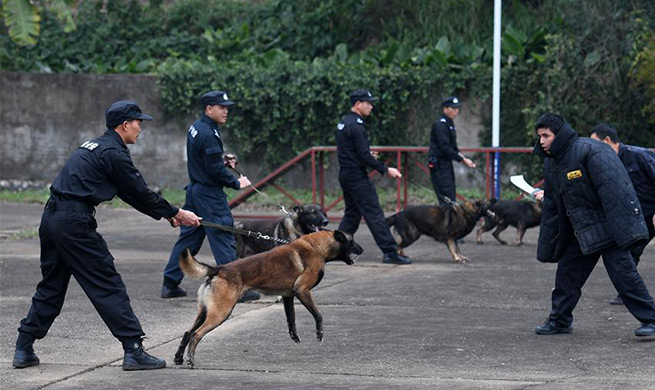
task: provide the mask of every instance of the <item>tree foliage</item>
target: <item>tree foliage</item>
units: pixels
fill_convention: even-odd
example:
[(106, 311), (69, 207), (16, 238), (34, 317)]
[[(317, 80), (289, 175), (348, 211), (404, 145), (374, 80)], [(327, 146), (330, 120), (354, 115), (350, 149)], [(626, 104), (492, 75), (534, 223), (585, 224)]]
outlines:
[[(154, 73), (160, 75), (161, 96), (171, 118), (197, 112), (197, 96), (211, 88), (226, 88), (240, 103), (230, 121), (243, 152), (273, 165), (310, 145), (333, 143), (332, 130), (347, 107), (347, 95), (352, 89), (366, 87), (383, 96), (371, 121), (373, 143), (426, 145), (429, 124), (437, 114), (435, 102), (443, 95), (455, 93), (485, 101), (491, 85), (493, 2), (486, 0), (303, 0), (222, 1), (184, 0), (171, 2), (126, 0), (105, 1), (37, 0), (40, 32), (32, 45), (20, 46), (6, 34), (0, 34), (0, 70), (109, 73)], [(533, 122), (545, 110), (563, 114), (583, 135), (598, 121), (615, 124), (623, 141), (655, 148), (655, 53), (655, 3), (651, 0), (528, 0), (503, 1), (502, 61), (501, 146), (524, 146), (533, 144)], [(66, 4), (75, 25), (73, 30), (54, 3)], [(481, 138), (482, 145), (490, 145), (490, 117)], [(7, 29), (7, 6), (28, 0), (7, 0), (3, 9)]]

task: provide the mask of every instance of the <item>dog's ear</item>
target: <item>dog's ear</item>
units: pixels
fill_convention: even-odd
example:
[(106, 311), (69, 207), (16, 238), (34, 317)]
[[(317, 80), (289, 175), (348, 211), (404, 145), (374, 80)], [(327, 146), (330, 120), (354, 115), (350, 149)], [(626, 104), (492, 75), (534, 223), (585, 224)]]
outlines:
[(348, 238), (344, 232), (337, 230), (335, 231), (334, 232), (334, 237), (336, 241), (342, 243), (346, 243), (348, 242)]
[(296, 213), (301, 213), (299, 212), (303, 211), (304, 206), (297, 205), (293, 207), (292, 206), (292, 211)]

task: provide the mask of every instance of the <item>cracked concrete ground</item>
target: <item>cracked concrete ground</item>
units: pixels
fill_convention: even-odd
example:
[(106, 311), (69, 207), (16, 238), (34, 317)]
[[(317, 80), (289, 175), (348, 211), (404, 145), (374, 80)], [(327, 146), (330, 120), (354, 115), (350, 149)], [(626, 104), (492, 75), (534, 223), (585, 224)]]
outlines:
[[(100, 229), (116, 259), (116, 266), (123, 277), (134, 308), (147, 334), (145, 345), (150, 353), (167, 359), (167, 369), (144, 372), (121, 371), (122, 350), (75, 281), (71, 281), (64, 309), (45, 338), (34, 345), (42, 365), (20, 370), (11, 367), (17, 325), (28, 309), (34, 289), (40, 279), (38, 238), (0, 240), (0, 386), (5, 389), (236, 389), (542, 389), (654, 389), (655, 339), (637, 339), (632, 333), (639, 324), (624, 308), (606, 304), (616, 295), (601, 263), (593, 273), (576, 310), (573, 335), (536, 336), (532, 330), (548, 316), (555, 266), (535, 261), (537, 229), (528, 230), (525, 247), (500, 246), (489, 233), (484, 235), (485, 245), (476, 245), (473, 232), (461, 246), (462, 253), (473, 259), (469, 265), (453, 264), (445, 245), (424, 237), (406, 250), (415, 263), (408, 266), (382, 265), (381, 255), (364, 223), (355, 237), (366, 250), (355, 266), (328, 263), (323, 281), (313, 292), (324, 317), (325, 337), (321, 344), (315, 340), (313, 318), (298, 302), (296, 308), (300, 345), (290, 341), (283, 308), (272, 296), (255, 303), (238, 304), (230, 320), (206, 336), (197, 349), (195, 369), (174, 365), (172, 359), (180, 340), (195, 315), (195, 291), (200, 282), (185, 278), (183, 285), (190, 293), (189, 297), (167, 300), (159, 298), (162, 271), (178, 232), (165, 222), (157, 222), (135, 211), (100, 208), (97, 213)], [(37, 229), (42, 206), (0, 203), (0, 231), (28, 231)], [(655, 289), (655, 244), (650, 244), (641, 260), (640, 271), (652, 293)], [(212, 261), (207, 244), (198, 257), (208, 263)], [(502, 236), (511, 243), (515, 231), (511, 227)]]

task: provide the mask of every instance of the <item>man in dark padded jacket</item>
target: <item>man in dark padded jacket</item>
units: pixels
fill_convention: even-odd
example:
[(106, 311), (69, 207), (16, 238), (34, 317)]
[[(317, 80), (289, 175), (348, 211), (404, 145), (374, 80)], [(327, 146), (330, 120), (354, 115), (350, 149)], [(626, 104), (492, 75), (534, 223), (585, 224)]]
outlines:
[(541, 262), (558, 262), (550, 315), (544, 324), (535, 328), (535, 334), (546, 335), (572, 332), (573, 311), (581, 295), (581, 289), (601, 256), (609, 276), (627, 308), (643, 325), (634, 331), (636, 336), (655, 336), (655, 305), (629, 253), (630, 248), (646, 239), (648, 234), (638, 199), (625, 169), (615, 152), (608, 145), (586, 138), (580, 138), (561, 116), (548, 112), (539, 118), (535, 127), (539, 140), (534, 153), (545, 157), (545, 194), (538, 242), (537, 257)]
[(105, 112), (107, 131), (98, 138), (85, 142), (74, 151), (50, 187), (50, 197), (44, 210), (39, 229), (41, 252), (40, 256), (42, 279), (37, 286), (28, 314), (21, 321), (12, 365), (17, 369), (38, 365), (39, 360), (33, 349), (33, 342), (44, 337), (62, 309), (71, 276), (75, 278), (115, 338), (121, 341), (125, 352), (122, 366), (124, 370), (141, 370), (165, 368), (165, 361), (144, 352), (141, 341), (144, 333), (132, 308), (122, 278), (115, 268), (113, 258), (103, 238), (96, 230), (95, 206), (117, 196), (141, 212), (155, 219), (167, 218), (173, 226), (198, 226), (200, 221), (194, 213), (172, 206), (163, 198), (148, 188), (145, 181), (133, 164), (127, 145), (136, 143), (143, 120), (153, 120), (151, 116), (142, 113), (136, 103), (129, 101), (119, 101), (112, 104)]

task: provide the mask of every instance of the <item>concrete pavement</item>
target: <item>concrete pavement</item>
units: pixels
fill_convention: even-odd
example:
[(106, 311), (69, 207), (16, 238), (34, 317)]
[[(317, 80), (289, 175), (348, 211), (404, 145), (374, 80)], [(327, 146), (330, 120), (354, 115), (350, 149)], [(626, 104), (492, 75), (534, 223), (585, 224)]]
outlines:
[[(328, 263), (324, 279), (313, 293), (324, 317), (325, 337), (322, 344), (315, 341), (313, 317), (297, 302), (296, 310), (300, 345), (290, 341), (282, 305), (270, 297), (255, 303), (238, 304), (230, 320), (206, 336), (198, 346), (195, 369), (174, 365), (172, 359), (183, 333), (195, 317), (195, 291), (200, 282), (185, 278), (183, 285), (191, 295), (180, 299), (164, 300), (159, 297), (161, 274), (178, 231), (133, 210), (99, 209), (97, 214), (99, 229), (107, 241), (147, 337), (144, 343), (149, 352), (167, 360), (167, 369), (144, 372), (122, 372), (122, 350), (75, 281), (71, 281), (64, 309), (45, 338), (34, 344), (42, 365), (20, 370), (11, 368), (17, 324), (28, 311), (33, 290), (40, 279), (38, 239), (0, 240), (0, 387), (8, 389), (233, 389), (489, 389), (654, 389), (655, 339), (637, 339), (632, 333), (640, 324), (623, 308), (606, 304), (616, 295), (601, 262), (586, 285), (576, 312), (573, 335), (536, 336), (532, 330), (548, 316), (555, 266), (535, 261), (537, 229), (528, 230), (525, 247), (500, 246), (489, 233), (484, 235), (486, 245), (477, 246), (472, 233), (461, 246), (462, 253), (473, 260), (469, 265), (453, 264), (445, 245), (423, 237), (406, 251), (416, 261), (410, 266), (382, 265), (381, 255), (364, 223), (355, 238), (366, 250), (355, 266)], [(36, 230), (42, 206), (0, 203), (0, 231)], [(647, 247), (639, 268), (651, 292), (655, 292), (655, 244)], [(210, 252), (205, 247), (197, 258), (211, 264)], [(502, 235), (511, 243), (516, 232), (511, 228)]]

